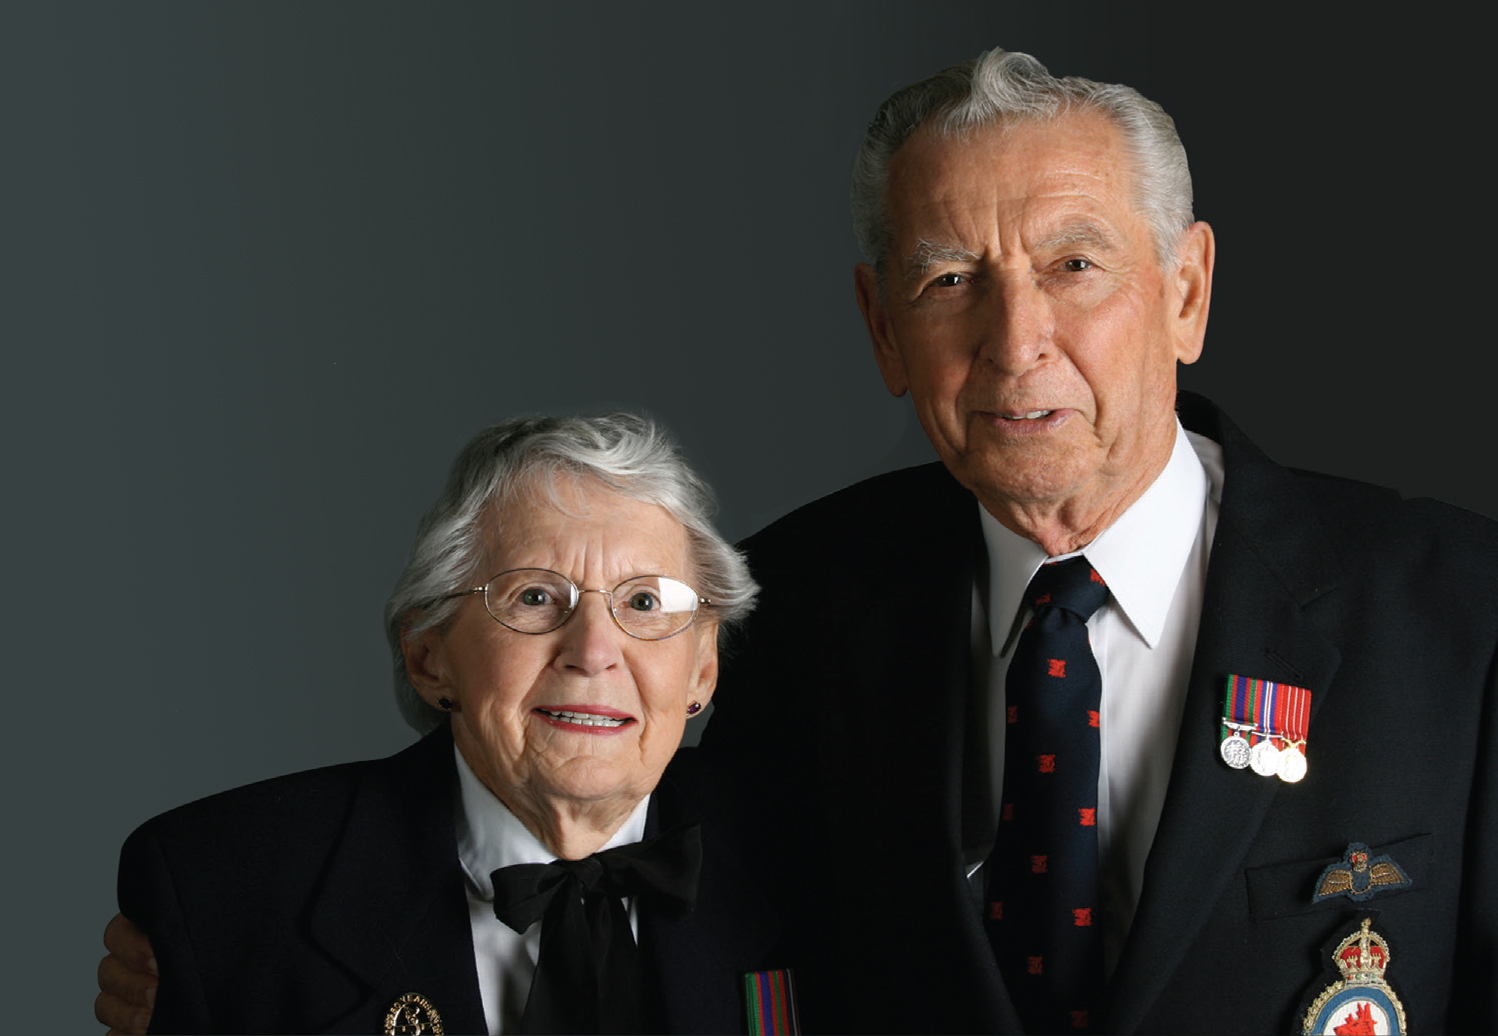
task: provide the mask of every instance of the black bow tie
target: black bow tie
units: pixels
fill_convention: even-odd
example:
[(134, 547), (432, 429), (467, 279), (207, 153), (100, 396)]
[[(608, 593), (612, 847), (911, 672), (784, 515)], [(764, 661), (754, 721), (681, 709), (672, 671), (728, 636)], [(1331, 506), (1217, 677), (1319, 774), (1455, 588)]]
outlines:
[(597, 853), (579, 860), (557, 860), (547, 864), (521, 864), (492, 871), (495, 916), (519, 934), (542, 919), (540, 956), (522, 1022), (522, 1033), (619, 1033), (644, 1031), (645, 992), (639, 952), (630, 931), (623, 897), (643, 897), (654, 909), (682, 917), (694, 908), (701, 857), (700, 827), (694, 825), (669, 831), (641, 842)]

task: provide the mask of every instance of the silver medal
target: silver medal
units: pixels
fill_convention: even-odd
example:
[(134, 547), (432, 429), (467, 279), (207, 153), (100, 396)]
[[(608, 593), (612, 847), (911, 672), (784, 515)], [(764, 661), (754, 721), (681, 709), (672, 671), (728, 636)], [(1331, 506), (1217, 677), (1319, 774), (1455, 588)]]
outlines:
[(1247, 740), (1239, 734), (1235, 732), (1221, 742), (1220, 753), (1224, 762), (1231, 767), (1237, 769), (1246, 768), (1249, 764), (1250, 749)]
[(1278, 770), (1280, 752), (1270, 739), (1265, 738), (1253, 746), (1250, 752), (1250, 765), (1254, 772), (1262, 776), (1275, 776)]

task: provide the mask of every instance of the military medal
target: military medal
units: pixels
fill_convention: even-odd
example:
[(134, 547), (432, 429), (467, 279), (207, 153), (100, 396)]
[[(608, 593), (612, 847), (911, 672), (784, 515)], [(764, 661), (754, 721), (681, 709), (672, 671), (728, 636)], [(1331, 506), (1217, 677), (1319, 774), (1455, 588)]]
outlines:
[(1383, 978), (1390, 961), (1389, 947), (1385, 939), (1371, 929), (1371, 918), (1365, 917), (1357, 930), (1342, 940), (1332, 954), (1332, 961), (1343, 976), (1320, 993), (1311, 1004), (1304, 1018), (1303, 1034), (1387, 1033), (1400, 1034), (1408, 1031), (1404, 1009), (1397, 995)]
[(1299, 782), (1307, 773), (1305, 744), (1311, 698), (1310, 690), (1291, 685), (1230, 674), (1226, 688), (1220, 754), (1228, 765), (1239, 769), (1248, 767), (1261, 776), (1277, 776), (1289, 783)]
[(1220, 747), (1220, 753), (1224, 761), (1232, 768), (1243, 769), (1249, 765), (1250, 747), (1242, 732), (1254, 730), (1251, 724), (1237, 724), (1224, 719), (1224, 726), (1230, 728), (1232, 732), (1223, 738)]
[(1278, 771), (1280, 751), (1271, 739), (1267, 737), (1258, 741), (1252, 747), (1249, 758), (1250, 766), (1259, 776), (1274, 776)]
[(1292, 742), (1288, 748), (1280, 753), (1277, 769), (1277, 773), (1281, 780), (1291, 783), (1296, 783), (1305, 777), (1308, 768), (1305, 759), (1303, 742)]

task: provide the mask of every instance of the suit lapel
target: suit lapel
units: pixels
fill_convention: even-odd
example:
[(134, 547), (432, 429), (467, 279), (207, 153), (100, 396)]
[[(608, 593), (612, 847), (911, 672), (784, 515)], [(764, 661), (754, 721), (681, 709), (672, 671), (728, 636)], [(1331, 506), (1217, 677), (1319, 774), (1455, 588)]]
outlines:
[(487, 1031), (479, 996), (466, 893), (457, 859), (453, 812), (455, 771), (451, 737), (446, 726), (369, 772), (352, 808), (349, 821), (329, 866), (325, 887), (311, 918), (312, 935), (327, 951), (371, 987), (368, 1001), (339, 1021), (332, 1031), (381, 1031), (385, 1014), (400, 995), (418, 993), (434, 1005), (447, 1032)]
[(1206, 434), (1223, 445), (1226, 472), (1218, 524), (1212, 545), (1201, 623), (1169, 788), (1146, 868), (1138, 909), (1114, 978), (1110, 1025), (1118, 1031), (1133, 1031), (1144, 1019), (1227, 886), (1237, 874), (1271, 804), (1278, 794), (1295, 794), (1295, 787), (1225, 767), (1217, 757), (1225, 677), (1233, 673), (1304, 685), (1313, 691), (1310, 755), (1314, 765), (1314, 719), (1341, 659), (1338, 650), (1309, 620), (1302, 609), (1335, 586), (1335, 553), (1329, 537), (1316, 525), (1292, 478), (1255, 448), (1214, 407), (1182, 393), (1182, 418), (1187, 427)]

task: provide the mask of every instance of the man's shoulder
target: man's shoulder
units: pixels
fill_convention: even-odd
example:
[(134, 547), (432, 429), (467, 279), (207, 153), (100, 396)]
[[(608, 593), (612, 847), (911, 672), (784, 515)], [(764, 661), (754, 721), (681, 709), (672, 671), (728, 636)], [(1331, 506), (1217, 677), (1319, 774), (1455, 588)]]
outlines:
[(1498, 521), (1430, 497), (1404, 497), (1394, 489), (1332, 475), (1295, 469), (1290, 472), (1335, 543), (1339, 553), (1358, 566), (1391, 565), (1428, 571), (1432, 578), (1451, 578), (1447, 573), (1465, 571), (1484, 578), (1498, 590)]
[(911, 532), (949, 524), (977, 514), (972, 493), (958, 483), (941, 463), (935, 462), (876, 475), (810, 502), (786, 514), (744, 541), (752, 560), (755, 547), (798, 544), (814, 551), (838, 544), (863, 545), (867, 540), (892, 535), (908, 536)]
[(1426, 497), (1406, 498), (1394, 489), (1349, 478), (1281, 466), (1268, 458), (1221, 410), (1202, 397), (1182, 392), (1179, 413), (1188, 430), (1199, 432), (1223, 446), (1226, 469), (1223, 496), (1224, 514), (1235, 521), (1247, 520), (1255, 529), (1274, 538), (1293, 528), (1295, 537), (1310, 537), (1350, 563), (1366, 567), (1376, 559), (1385, 563), (1407, 559), (1412, 566), (1464, 555), (1473, 570), (1498, 573), (1498, 522), (1447, 503)]

